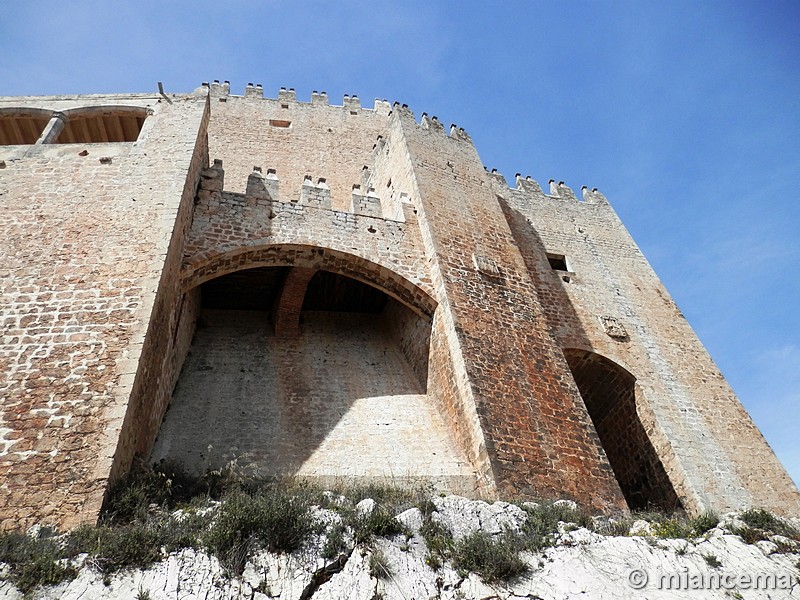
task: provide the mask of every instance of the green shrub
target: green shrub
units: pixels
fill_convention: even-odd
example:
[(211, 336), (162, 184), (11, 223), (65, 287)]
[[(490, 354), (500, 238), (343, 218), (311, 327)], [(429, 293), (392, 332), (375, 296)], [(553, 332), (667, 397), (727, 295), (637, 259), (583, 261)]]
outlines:
[(615, 519), (602, 520), (597, 523), (593, 523), (592, 530), (602, 535), (623, 537), (628, 536), (633, 522), (629, 519)]
[(26, 594), (41, 585), (54, 585), (75, 576), (75, 570), (70, 566), (64, 564), (65, 555), (56, 540), (49, 538), (33, 538), (21, 532), (0, 532), (0, 561), (9, 565), (9, 580), (21, 591)]
[(453, 552), (453, 565), (459, 572), (473, 572), (480, 576), (483, 581), (490, 583), (505, 581), (524, 574), (528, 572), (529, 567), (519, 556), (518, 542), (506, 534), (495, 538), (485, 532), (475, 532), (456, 543)]
[(593, 523), (590, 517), (578, 508), (573, 509), (565, 503), (561, 504), (557, 504), (548, 502), (544, 502), (535, 507), (529, 505), (521, 507), (526, 511), (528, 518), (526, 525), (527, 530), (542, 535), (546, 535), (558, 532), (558, 522), (572, 523), (588, 529), (592, 528)]
[(407, 533), (403, 525), (395, 518), (394, 514), (378, 503), (369, 514), (357, 514), (349, 519), (351, 525), (353, 529), (353, 535), (356, 543), (360, 544), (368, 542), (375, 537), (385, 537), (393, 535)]
[(652, 524), (653, 532), (655, 536), (664, 539), (675, 539), (692, 537), (692, 527), (681, 518), (673, 517), (667, 517), (660, 521)]
[(385, 579), (391, 577), (391, 569), (386, 556), (381, 550), (374, 550), (370, 556), (368, 566), (369, 564), (369, 572), (371, 577), (378, 579)]
[(560, 522), (579, 524), (583, 523), (589, 525), (581, 512), (564, 505), (555, 505), (551, 503), (542, 503), (535, 507), (530, 505), (523, 507), (527, 514), (527, 519), (523, 526), (521, 535), (518, 539), (520, 545), (526, 549), (534, 552), (553, 545), (555, 541), (555, 536), (559, 531), (558, 526)]
[(752, 527), (746, 526), (742, 527), (735, 527), (731, 529), (731, 533), (740, 537), (746, 544), (754, 544), (759, 541), (766, 539), (767, 536), (763, 530)]
[(717, 514), (712, 512), (708, 512), (694, 518), (689, 521), (689, 526), (696, 535), (702, 535), (714, 528), (719, 524), (720, 520)]
[(81, 526), (67, 536), (66, 549), (69, 556), (74, 556), (80, 553), (88, 553), (92, 558), (92, 562), (106, 575), (125, 568), (145, 568), (162, 558), (162, 551), (168, 553), (188, 547), (198, 547), (200, 535), (210, 522), (211, 517), (206, 515), (186, 514), (180, 518), (170, 517), (159, 520), (153, 519), (146, 522), (137, 522), (125, 525)]
[(448, 560), (451, 558), (454, 546), (454, 542), (452, 536), (448, 530), (440, 523), (427, 516), (424, 521), (420, 529), (420, 533), (425, 541), (427, 549), (426, 562), (432, 569), (437, 570)]
[(712, 554), (707, 554), (702, 556), (705, 561), (709, 566), (713, 568), (717, 568), (722, 566), (722, 564), (716, 556)]
[(203, 539), (209, 550), (217, 556), (222, 564), (238, 575), (242, 573), (249, 553), (257, 546), (274, 553), (291, 553), (301, 548), (318, 528), (309, 510), (309, 505), (302, 499), (277, 490), (271, 490), (252, 496), (242, 492), (236, 492), (228, 496), (221, 505), (216, 518)]
[(161, 559), (162, 527), (155, 525), (136, 525), (112, 527), (106, 526), (95, 527), (85, 526), (75, 530), (69, 536), (68, 547), (71, 553), (75, 554), (83, 552), (90, 554), (93, 562), (102, 573), (109, 574), (123, 568), (144, 568)]
[(345, 536), (346, 527), (342, 524), (335, 524), (327, 531), (325, 544), (322, 549), (322, 557), (328, 559), (332, 559), (342, 554), (347, 550), (347, 546)]
[(800, 532), (792, 526), (763, 509), (750, 509), (742, 513), (739, 518), (749, 526), (757, 529), (795, 539), (800, 538)]
[(140, 587), (137, 594), (136, 600), (152, 600), (149, 590), (146, 590)]

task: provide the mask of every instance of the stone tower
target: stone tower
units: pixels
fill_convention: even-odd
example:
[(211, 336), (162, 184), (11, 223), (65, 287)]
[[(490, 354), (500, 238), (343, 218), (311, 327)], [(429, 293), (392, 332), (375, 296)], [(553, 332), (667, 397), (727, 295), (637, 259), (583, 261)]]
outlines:
[(145, 94), (0, 98), (0, 209), (4, 230), (1, 267), (3, 342), (0, 353), (0, 517), (11, 526), (43, 521), (65, 527), (96, 519), (109, 484), (126, 473), (136, 456), (153, 463), (169, 461), (195, 473), (230, 466), (261, 476), (292, 474), (322, 480), (384, 478), (399, 484), (424, 480), (446, 490), (484, 496), (570, 498), (593, 510), (616, 511), (642, 507), (683, 508), (692, 514), (755, 506), (793, 515), (800, 513), (799, 493), (601, 192), (584, 188), (581, 200), (563, 183), (550, 182), (548, 191), (520, 176), (512, 189), (501, 175), (486, 171), (467, 132), (423, 114), (418, 121), (406, 106), (378, 100), (368, 109), (354, 96), (333, 107), (323, 91), (301, 103), (292, 89), (264, 99), (261, 86), (248, 85), (243, 96), (230, 95), (228, 83), (214, 82), (186, 95)]

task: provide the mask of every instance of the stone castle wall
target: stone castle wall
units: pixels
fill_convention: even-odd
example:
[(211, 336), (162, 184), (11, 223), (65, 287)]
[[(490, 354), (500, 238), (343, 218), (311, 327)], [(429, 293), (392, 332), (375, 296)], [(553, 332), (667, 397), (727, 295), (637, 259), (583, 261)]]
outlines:
[[(12, 146), (0, 146), (0, 215), (5, 229), (2, 243), (2, 317), (4, 330), (0, 358), (4, 375), (0, 388), (0, 514), (6, 524), (25, 525), (37, 520), (68, 525), (95, 518), (104, 497), (114, 459), (132, 453), (126, 436), (121, 436), (123, 419), (140, 418), (129, 430), (137, 430), (145, 424), (130, 402), (133, 386), (147, 387), (145, 371), (156, 367), (142, 349), (156, 343), (146, 333), (154, 308), (181, 202), (193, 198), (194, 189), (186, 189), (187, 177), (193, 166), (206, 104), (205, 98), (187, 98), (168, 104), (152, 96), (71, 98), (44, 98), (29, 102), (59, 112), (66, 106), (130, 105), (150, 109), (139, 142)], [(13, 107), (28, 101), (2, 100), (0, 108)]]
[[(323, 93), (301, 103), (289, 89), (268, 100), (259, 87), (248, 86), (243, 97), (231, 95), (227, 85), (215, 83), (185, 96), (136, 95), (0, 99), (0, 133), (10, 140), (24, 128), (41, 127), (36, 143), (0, 146), (0, 213), (9, 233), (2, 242), (3, 342), (0, 359), (5, 376), (0, 390), (0, 515), (18, 525), (41, 520), (66, 526), (95, 518), (110, 483), (127, 472), (135, 456), (170, 459), (170, 439), (186, 451), (205, 442), (172, 424), (182, 389), (212, 389), (197, 383), (210, 376), (229, 397), (206, 396), (202, 405), (181, 409), (231, 428), (217, 402), (235, 402), (241, 371), (230, 365), (258, 355), (266, 368), (294, 369), (285, 359), (326, 336), (344, 365), (391, 355), (389, 378), (398, 377), (422, 408), (399, 410), (390, 429), (406, 475), (430, 476), (435, 462), (414, 454), (437, 443), (458, 467), (459, 490), (481, 495), (571, 498), (593, 509), (611, 511), (650, 505), (699, 511), (760, 506), (795, 515), (800, 507), (798, 492), (601, 193), (587, 191), (582, 202), (566, 186), (554, 184), (547, 195), (531, 180), (520, 178), (511, 190), (502, 177), (486, 172), (468, 134), (455, 126), (447, 133), (434, 116), (416, 120), (408, 108), (379, 101), (367, 109), (353, 96), (332, 107)], [(390, 461), (376, 436), (337, 438), (348, 418), (328, 407), (359, 407), (351, 422), (377, 430), (383, 408), (362, 370), (315, 380), (314, 395), (288, 377), (250, 389), (267, 390), (251, 416), (278, 414), (270, 403), (288, 402), (284, 417), (295, 431), (324, 432), (315, 448), (331, 448), (306, 465), (307, 472), (386, 475)], [(243, 312), (211, 313), (206, 285), (236, 274), (260, 273), (262, 310), (253, 316), (253, 352), (202, 351), (227, 367), (218, 369), (197, 359), (204, 339), (235, 347)], [(250, 445), (289, 474), (300, 471), (289, 441), (253, 434)], [(365, 325), (363, 343), (331, 343), (359, 313)], [(325, 373), (327, 358), (305, 353), (302, 368)], [(332, 293), (314, 292), (319, 271), (331, 272)], [(60, 130), (104, 140), (58, 143)], [(217, 296), (230, 302), (247, 287), (242, 281)], [(304, 302), (312, 294), (324, 312), (310, 313)], [(132, 113), (144, 124), (131, 139)], [(365, 297), (361, 283), (380, 291)], [(322, 404), (312, 412), (302, 398)]]
[[(563, 348), (589, 350), (619, 364), (635, 376), (637, 410), (674, 487), (681, 491), (684, 504), (699, 508), (713, 504), (719, 511), (744, 506), (769, 506), (791, 513), (798, 501), (792, 483), (687, 322), (603, 195), (585, 189), (582, 203), (567, 187), (553, 182), (548, 196), (535, 183), (519, 178), (516, 190), (510, 190), (494, 176), (498, 196), (543, 297), (551, 331)], [(563, 273), (547, 268), (547, 252), (567, 255), (569, 272)], [(623, 327), (625, 336), (616, 336), (608, 325), (609, 318)]]

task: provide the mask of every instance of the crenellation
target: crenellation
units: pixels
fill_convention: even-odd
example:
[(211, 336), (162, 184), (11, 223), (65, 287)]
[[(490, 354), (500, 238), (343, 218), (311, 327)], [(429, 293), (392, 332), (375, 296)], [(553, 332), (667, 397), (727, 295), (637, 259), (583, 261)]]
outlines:
[(459, 127), (452, 123), (450, 130), (450, 137), (456, 140), (466, 142), (471, 144), (472, 142), (471, 136), (467, 133), (463, 127)]
[(568, 200), (578, 202), (578, 198), (570, 187), (565, 185), (563, 181), (560, 181), (557, 187), (558, 193), (557, 195), (564, 200)]
[(438, 132), (444, 133), (444, 126), (441, 124), (436, 116), (429, 116), (425, 113), (423, 113), (420, 121), (420, 125), (423, 129)]
[(373, 111), (377, 114), (384, 116), (388, 116), (391, 112), (392, 108), (391, 104), (385, 99), (380, 99), (376, 98), (374, 101)]
[(361, 186), (357, 184), (353, 188), (353, 193), (350, 208), (350, 212), (357, 214), (378, 217), (382, 217), (382, 208), (380, 198), (375, 194), (375, 190), (370, 186), (365, 194), (361, 194)]
[(263, 88), (261, 84), (253, 85), (252, 83), (248, 83), (245, 89), (245, 97), (250, 98), (263, 99)]
[(278, 94), (278, 102), (291, 103), (297, 102), (297, 97), (294, 88), (287, 89), (283, 87), (281, 87)]
[(248, 197), (257, 200), (272, 200), (279, 201), (279, 180), (274, 169), (269, 169), (266, 177), (262, 174), (261, 167), (255, 166), (247, 181), (246, 194)]
[(518, 173), (515, 178), (516, 182), (516, 189), (526, 194), (531, 194), (539, 196), (544, 194), (538, 182), (529, 176), (523, 177)]
[(312, 92), (311, 99), (311, 104), (319, 106), (326, 106), (329, 104), (328, 97), (326, 91), (318, 92), (316, 90)]
[(226, 97), (230, 95), (230, 82), (226, 81), (221, 84), (219, 80), (214, 80), (209, 87), (209, 92), (211, 96), (218, 97)]
[(606, 197), (596, 188), (589, 189), (588, 186), (582, 186), (582, 193), (583, 199), (586, 204), (599, 204), (608, 205), (609, 203)]
[(413, 111), (409, 108), (407, 104), (402, 104), (396, 100), (392, 105), (391, 111), (390, 115), (396, 115), (399, 117), (414, 120), (414, 115)]
[(314, 184), (311, 175), (306, 175), (304, 179), (300, 194), (300, 203), (303, 205), (308, 205), (323, 208), (331, 209), (331, 191), (324, 178), (319, 178), (316, 184)]
[[(509, 189), (508, 183), (504, 176), (500, 173), (494, 168), (492, 168), (491, 171), (487, 171), (486, 173), (490, 182), (496, 190), (504, 192)], [(486, 170), (486, 167), (483, 168)]]
[[(361, 109), (361, 103), (359, 99), (356, 95), (351, 96), (345, 95), (343, 101), (343, 107), (352, 113), (358, 113)], [(376, 108), (377, 111), (377, 105)]]

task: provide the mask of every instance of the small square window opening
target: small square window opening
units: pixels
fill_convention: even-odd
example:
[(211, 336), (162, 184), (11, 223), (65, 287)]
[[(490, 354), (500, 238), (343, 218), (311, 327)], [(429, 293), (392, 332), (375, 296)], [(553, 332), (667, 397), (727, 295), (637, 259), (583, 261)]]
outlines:
[(554, 254), (548, 253), (547, 256), (551, 269), (559, 271), (569, 271), (568, 265), (565, 256), (560, 254)]

